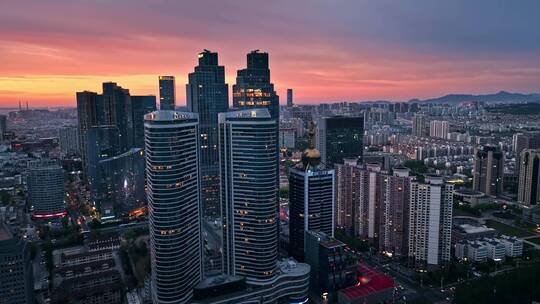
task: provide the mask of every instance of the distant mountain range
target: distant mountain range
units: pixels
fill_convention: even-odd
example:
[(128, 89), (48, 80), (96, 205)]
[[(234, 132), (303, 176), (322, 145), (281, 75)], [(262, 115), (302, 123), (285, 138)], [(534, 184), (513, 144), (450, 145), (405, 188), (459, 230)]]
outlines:
[(536, 93), (531, 94), (513, 93), (508, 92), (504, 91), (500, 91), (500, 92), (493, 94), (474, 95), (470, 94), (449, 94), (441, 97), (421, 100), (419, 99), (414, 99), (407, 101), (410, 103), (414, 102), (425, 103), (431, 103), (438, 104), (447, 103), (445, 104), (452, 103), (469, 102), (474, 101), (491, 103), (506, 102), (529, 102), (540, 101), (540, 94)]

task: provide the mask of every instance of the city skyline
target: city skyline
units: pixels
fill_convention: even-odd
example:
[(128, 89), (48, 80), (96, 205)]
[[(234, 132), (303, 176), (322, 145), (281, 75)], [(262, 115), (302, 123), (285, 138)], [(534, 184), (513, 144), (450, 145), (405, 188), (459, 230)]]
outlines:
[[(19, 101), (27, 101), (34, 107), (75, 105), (74, 91), (86, 89), (97, 90), (102, 82), (110, 80), (130, 89), (137, 95), (158, 94), (157, 78), (160, 74), (177, 76), (178, 105), (185, 105), (185, 93), (183, 89), (192, 66), (196, 63), (194, 56), (205, 48), (219, 53), (225, 68), (225, 83), (234, 83), (235, 71), (243, 66), (244, 54), (256, 48), (271, 54), (272, 77), (279, 95), (286, 96), (287, 87), (295, 89), (295, 103), (355, 101), (384, 99), (399, 101), (443, 95), (449, 93), (484, 93), (504, 90), (528, 93), (540, 91), (537, 84), (540, 79), (539, 34), (533, 30), (540, 22), (533, 15), (540, 7), (539, 3), (527, 1), (512, 5), (509, 1), (478, 1), (474, 3), (456, 1), (442, 5), (410, 0), (397, 4), (387, 1), (346, 3), (298, 2), (281, 6), (279, 2), (257, 3), (243, 1), (213, 4), (216, 9), (212, 11), (204, 10), (211, 4), (204, 1), (187, 5), (162, 1), (149, 3), (116, 1), (99, 6), (61, 1), (50, 2), (45, 5), (38, 2), (23, 5), (12, 3), (1, 11), (0, 76), (0, 105), (16, 107)], [(100, 22), (86, 22), (87, 17)], [(257, 14), (248, 14), (256, 8)]]

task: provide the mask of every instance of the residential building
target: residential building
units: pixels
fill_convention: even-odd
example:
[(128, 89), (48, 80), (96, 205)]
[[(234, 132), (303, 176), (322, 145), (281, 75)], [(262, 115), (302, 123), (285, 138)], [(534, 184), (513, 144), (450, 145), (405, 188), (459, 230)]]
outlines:
[(0, 303), (19, 304), (35, 304), (33, 272), (32, 261), (30, 257), (30, 251), (26, 242), (17, 236), (13, 234), (9, 227), (0, 222)]
[(476, 148), (474, 154), (473, 179), (473, 189), (485, 193), (486, 195), (495, 196), (502, 194), (503, 188), (504, 164), (504, 154), (496, 146), (481, 146), (483, 147)]

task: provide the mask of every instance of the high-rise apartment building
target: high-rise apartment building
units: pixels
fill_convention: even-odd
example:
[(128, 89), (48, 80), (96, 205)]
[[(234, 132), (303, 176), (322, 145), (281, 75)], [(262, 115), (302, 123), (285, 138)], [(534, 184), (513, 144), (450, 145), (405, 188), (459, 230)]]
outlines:
[(344, 230), (349, 234), (354, 235), (357, 224), (356, 220), (357, 208), (360, 199), (359, 182), (358, 176), (361, 169), (356, 158), (351, 159), (344, 159), (344, 164), (335, 164), (336, 186), (336, 200), (337, 204), (336, 211), (336, 227)]
[(357, 158), (361, 163), (363, 152), (363, 146), (364, 126), (363, 117), (346, 117), (340, 116), (338, 117), (325, 117), (320, 119), (317, 127), (318, 129), (317, 134), (316, 145), (321, 154), (321, 161), (328, 168), (333, 168), (334, 164), (341, 164), (345, 158)]
[(527, 205), (536, 205), (540, 204), (540, 149), (526, 149), (521, 152), (520, 157), (521, 162), (520, 165), (520, 169), (518, 195), (518, 202)]
[(434, 137), (438, 138), (447, 139), (449, 131), (449, 125), (448, 121), (431, 120), (429, 124), (429, 129), (430, 137)]
[(289, 170), (289, 228), (290, 232), (289, 243), (289, 254), (298, 260), (303, 261), (305, 249), (305, 233), (308, 231), (317, 231), (322, 232), (331, 237), (334, 237), (335, 218), (334, 214), (335, 206), (335, 171), (332, 169), (327, 170), (324, 166), (320, 164), (320, 154), (318, 150), (311, 148), (304, 151), (302, 157), (302, 162)]
[(483, 147), (476, 148), (474, 154), (473, 179), (473, 189), (485, 193), (486, 195), (497, 196), (502, 194), (503, 188), (504, 164), (504, 154), (496, 146), (481, 146)]
[(33, 274), (32, 261), (30, 257), (30, 251), (26, 242), (17, 236), (13, 235), (11, 230), (0, 222), (0, 303), (19, 304), (31, 304), (35, 303)]
[(355, 221), (356, 225), (354, 234), (363, 239), (371, 241), (370, 243), (376, 244), (379, 236), (379, 225), (381, 204), (383, 195), (383, 175), (379, 164), (366, 164), (364, 169), (358, 171), (357, 181), (359, 188), (359, 200), (356, 211), (356, 217)]
[(453, 185), (444, 183), (441, 177), (435, 176), (426, 176), (426, 183), (416, 182), (412, 182), (410, 188), (409, 226), (408, 241), (408, 255), (411, 262), (418, 268), (435, 268), (444, 264), (450, 261), (452, 219)]
[(59, 141), (60, 148), (63, 153), (68, 155), (75, 154), (79, 154), (79, 139), (77, 127), (73, 126), (66, 126), (58, 129), (58, 133)]
[(278, 209), (277, 168), (278, 164), (277, 141), (277, 121), (271, 117), (270, 112), (266, 109), (254, 109), (223, 113), (218, 116), (219, 132), (222, 220), (223, 222), (223, 237), (224, 273), (230, 275), (238, 275), (246, 277), (248, 283), (252, 284), (263, 285), (271, 281), (276, 274), (278, 253)]
[(287, 88), (287, 107), (289, 108), (293, 107), (293, 89), (289, 88), (288, 90)]
[(426, 136), (427, 117), (423, 114), (415, 114), (412, 119), (412, 134), (413, 136), (422, 137)]
[(383, 176), (383, 183), (382, 187), (383, 195), (380, 208), (379, 235), (379, 251), (384, 252), (388, 254), (405, 257), (408, 255), (409, 208), (410, 203), (409, 200), (411, 179), (409, 176), (409, 168), (397, 167), (393, 169), (393, 175), (387, 175)]
[(34, 211), (33, 217), (38, 218), (46, 218), (62, 216), (66, 215), (64, 197), (65, 193), (64, 188), (64, 172), (62, 168), (56, 161), (44, 159), (29, 162), (27, 175), (28, 197), (30, 202), (33, 207)]
[(7, 131), (7, 116), (5, 115), (0, 115), (0, 142), (4, 140), (4, 135)]
[(152, 269), (151, 280), (153, 303), (187, 303), (192, 299), (193, 289), (202, 279), (203, 266), (202, 260), (201, 215), (198, 142), (199, 137), (198, 126), (198, 115), (194, 113), (169, 111), (156, 111), (145, 116), (145, 133), (146, 173), (148, 184), (151, 265)]
[(188, 111), (198, 113), (199, 117), (199, 122), (200, 136), (199, 141), (200, 145), (201, 175), (201, 186), (203, 210), (206, 215), (219, 215), (219, 162), (218, 139), (218, 113), (226, 112), (228, 108), (228, 86), (225, 82), (224, 67), (218, 64), (218, 53), (205, 50), (198, 55), (198, 61), (199, 65), (195, 67), (195, 71), (189, 74), (186, 86), (186, 94)]
[(175, 110), (176, 105), (175, 100), (176, 100), (175, 87), (175, 76), (159, 76), (159, 83), (160, 105), (160, 110)]

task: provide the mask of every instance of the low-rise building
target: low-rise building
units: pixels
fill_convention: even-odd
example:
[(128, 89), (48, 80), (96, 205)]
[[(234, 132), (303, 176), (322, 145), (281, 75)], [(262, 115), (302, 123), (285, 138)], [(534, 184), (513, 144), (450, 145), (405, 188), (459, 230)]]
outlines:
[(360, 264), (357, 269), (358, 273), (358, 282), (353, 286), (343, 289), (338, 292), (338, 304), (364, 304), (393, 302), (395, 282), (392, 278), (383, 273), (371, 268), (366, 265)]

